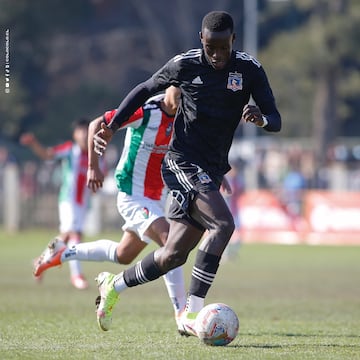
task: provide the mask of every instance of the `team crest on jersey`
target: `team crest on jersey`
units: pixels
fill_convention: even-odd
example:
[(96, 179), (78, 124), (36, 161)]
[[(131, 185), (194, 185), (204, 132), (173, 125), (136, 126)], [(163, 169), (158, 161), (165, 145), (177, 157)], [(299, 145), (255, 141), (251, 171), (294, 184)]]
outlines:
[(198, 176), (198, 178), (201, 184), (206, 184), (211, 183), (212, 180), (211, 179), (207, 173), (203, 172), (197, 174)]
[(234, 72), (230, 72), (228, 77), (227, 88), (235, 92), (235, 91), (242, 90), (243, 88), (243, 82), (242, 73)]
[(148, 219), (149, 217), (149, 210), (145, 207), (144, 206), (141, 210), (142, 217), (145, 219)]

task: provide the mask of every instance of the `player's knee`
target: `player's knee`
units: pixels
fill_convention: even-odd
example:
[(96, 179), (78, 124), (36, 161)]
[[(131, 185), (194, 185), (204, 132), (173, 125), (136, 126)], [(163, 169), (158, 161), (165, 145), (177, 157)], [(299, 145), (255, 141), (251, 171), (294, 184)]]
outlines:
[(234, 220), (232, 217), (227, 217), (227, 218), (220, 220), (219, 219), (216, 223), (215, 231), (219, 234), (221, 234), (222, 237), (230, 239), (235, 229), (235, 225)]

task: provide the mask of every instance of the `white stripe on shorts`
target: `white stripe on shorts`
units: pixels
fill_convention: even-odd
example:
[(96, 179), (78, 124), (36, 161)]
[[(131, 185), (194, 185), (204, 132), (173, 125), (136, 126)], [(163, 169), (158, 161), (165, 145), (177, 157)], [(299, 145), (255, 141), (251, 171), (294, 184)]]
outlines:
[(190, 191), (193, 187), (191, 183), (187, 178), (185, 172), (181, 169), (179, 168), (176, 162), (170, 159), (168, 161), (169, 165), (169, 169), (175, 174), (177, 179), (182, 186), (183, 186), (186, 191)]

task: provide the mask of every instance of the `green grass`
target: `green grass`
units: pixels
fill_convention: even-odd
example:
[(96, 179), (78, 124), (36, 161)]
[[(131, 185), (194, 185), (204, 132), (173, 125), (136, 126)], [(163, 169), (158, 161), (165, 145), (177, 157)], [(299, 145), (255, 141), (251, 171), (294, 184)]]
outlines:
[[(228, 347), (210, 347), (200, 344), (196, 338), (183, 338), (177, 334), (171, 306), (162, 280), (134, 288), (123, 293), (119, 303), (114, 311), (113, 326), (109, 332), (101, 332), (96, 325), (94, 300), (97, 295), (95, 282), (91, 281), (91, 287), (85, 291), (77, 291), (69, 283), (69, 271), (66, 263), (61, 269), (49, 269), (41, 285), (34, 283), (31, 274), (31, 259), (40, 253), (54, 232), (48, 231), (32, 231), (15, 234), (7, 234), (0, 230), (0, 359), (7, 359), (188, 359), (317, 359), (360, 359), (360, 247), (323, 247), (264, 245), (243, 245), (236, 260), (221, 264), (216, 280), (208, 295), (206, 303), (225, 302), (237, 312), (240, 322), (239, 336)], [(82, 263), (86, 274), (90, 281), (102, 270), (118, 272), (122, 267), (108, 263)], [(186, 280), (188, 286), (193, 258), (193, 253), (185, 268)], [(115, 235), (107, 234), (111, 238), (116, 239)]]

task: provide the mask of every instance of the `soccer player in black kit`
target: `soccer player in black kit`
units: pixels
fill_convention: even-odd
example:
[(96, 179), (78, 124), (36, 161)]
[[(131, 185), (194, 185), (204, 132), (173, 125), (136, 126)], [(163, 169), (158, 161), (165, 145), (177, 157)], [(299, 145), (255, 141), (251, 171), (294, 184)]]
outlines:
[[(170, 270), (185, 263), (190, 252), (200, 243), (193, 268), (186, 306), (178, 323), (178, 329), (181, 334), (197, 336), (194, 327), (196, 315), (204, 305), (204, 300), (215, 278), (221, 257), (234, 229), (233, 218), (219, 190), (225, 174), (229, 171), (228, 154), (233, 138), (234, 133), (241, 119), (271, 132), (278, 132), (281, 128), (281, 119), (266, 75), (260, 63), (247, 53), (233, 50), (234, 35), (232, 18), (227, 12), (216, 11), (208, 13), (203, 19), (200, 37), (203, 49), (193, 49), (172, 58), (149, 79), (135, 87), (121, 103), (113, 120), (109, 125), (103, 124), (94, 141), (98, 151), (102, 153), (120, 125), (127, 121), (130, 115), (152, 95), (172, 85), (181, 88), (181, 102), (176, 115), (173, 135), (168, 152), (164, 159), (162, 170), (162, 176), (169, 190), (170, 202), (168, 213), (170, 229), (166, 245), (149, 254), (135, 265), (116, 275), (105, 272), (100, 273), (97, 278), (100, 295), (97, 302), (97, 321), (101, 329), (106, 331), (110, 328), (113, 308), (119, 297), (119, 293), (128, 288), (155, 280)], [(257, 105), (248, 105), (251, 95)]]

